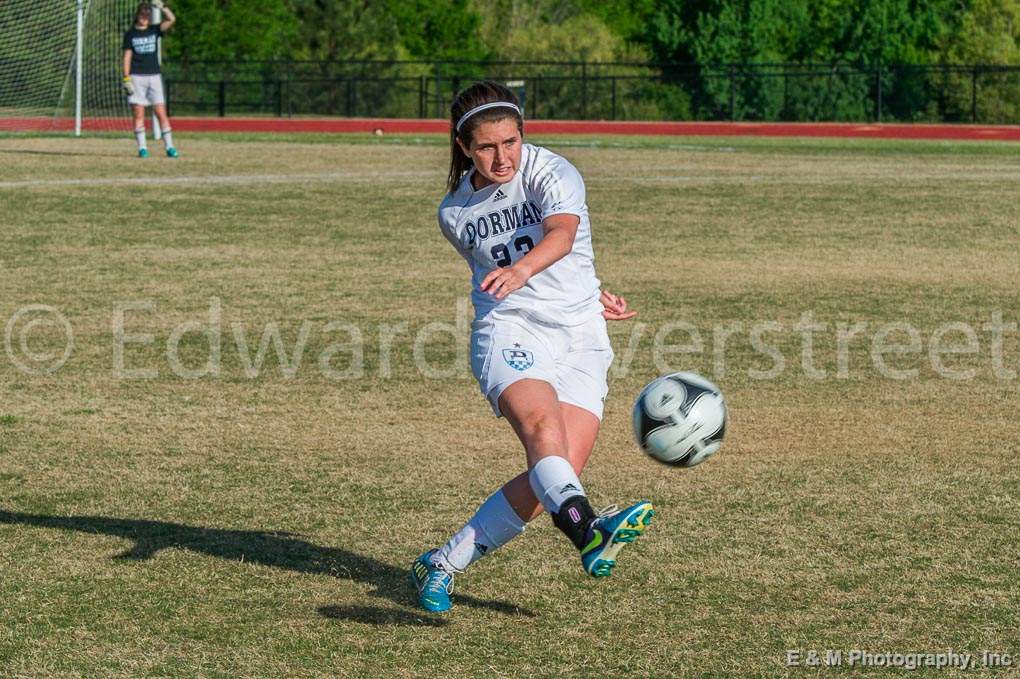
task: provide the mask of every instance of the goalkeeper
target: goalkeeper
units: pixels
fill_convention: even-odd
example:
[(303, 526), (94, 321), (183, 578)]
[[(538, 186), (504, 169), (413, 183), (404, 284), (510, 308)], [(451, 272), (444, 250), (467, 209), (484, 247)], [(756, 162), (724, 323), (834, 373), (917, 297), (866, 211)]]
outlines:
[[(137, 141), (139, 157), (145, 158), (149, 155), (146, 144), (145, 115), (145, 106), (152, 106), (160, 124), (167, 156), (175, 159), (179, 156), (173, 142), (171, 125), (167, 114), (158, 53), (158, 39), (174, 25), (176, 18), (172, 11), (159, 0), (139, 3), (135, 14), (133, 26), (123, 35), (123, 85), (133, 110), (134, 130)], [(162, 11), (162, 21), (154, 26), (151, 22), (154, 8)]]

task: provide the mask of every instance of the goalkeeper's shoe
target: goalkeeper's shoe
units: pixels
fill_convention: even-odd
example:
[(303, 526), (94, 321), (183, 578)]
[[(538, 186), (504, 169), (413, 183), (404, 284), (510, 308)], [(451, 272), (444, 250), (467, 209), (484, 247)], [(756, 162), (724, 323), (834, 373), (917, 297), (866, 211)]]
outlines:
[(617, 511), (615, 505), (603, 510), (588, 528), (585, 545), (581, 550), (581, 559), (585, 572), (594, 577), (610, 576), (620, 550), (626, 545), (635, 541), (650, 523), (654, 515), (653, 505), (649, 502), (640, 502), (622, 511)]
[(432, 612), (446, 612), (453, 606), (449, 596), (453, 592), (454, 575), (433, 562), (433, 557), (437, 550), (433, 549), (423, 554), (415, 560), (411, 568), (410, 575), (413, 583), (417, 590), (419, 603), (426, 610)]
[(178, 158), (179, 154), (175, 147), (170, 147), (166, 149), (166, 153), (167, 157), (172, 158)]
[(149, 151), (145, 148), (142, 148), (138, 150), (138, 157), (141, 158), (148, 158), (150, 154), (149, 155)]

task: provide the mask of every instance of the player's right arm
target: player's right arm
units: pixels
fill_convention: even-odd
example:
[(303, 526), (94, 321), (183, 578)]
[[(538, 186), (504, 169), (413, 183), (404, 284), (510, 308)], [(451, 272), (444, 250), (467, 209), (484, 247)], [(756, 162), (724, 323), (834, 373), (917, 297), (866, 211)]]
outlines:
[(123, 80), (123, 85), (128, 94), (132, 94), (131, 89), (131, 58), (132, 54), (131, 31), (125, 33), (123, 41), (120, 45), (120, 49), (124, 51), (122, 60)]
[(551, 159), (546, 161), (543, 167), (526, 179), (530, 184), (532, 193), (538, 197), (541, 207), (543, 235), (541, 241), (527, 252), (520, 260), (508, 267), (495, 269), (487, 274), (480, 287), (500, 300), (525, 285), (530, 278), (556, 263), (572, 251), (582, 215), (586, 214), (585, 191), (583, 180), (575, 167), (563, 158), (550, 153)]
[(123, 57), (123, 73), (122, 86), (127, 95), (130, 96), (134, 94), (134, 85), (131, 77), (132, 49), (125, 49)]
[(540, 242), (512, 266), (497, 268), (487, 274), (480, 286), (481, 290), (489, 293), (498, 300), (502, 300), (508, 295), (524, 286), (531, 277), (544, 270), (567, 255), (572, 249), (579, 224), (579, 217), (571, 214), (559, 213), (544, 218), (542, 223), (544, 234)]

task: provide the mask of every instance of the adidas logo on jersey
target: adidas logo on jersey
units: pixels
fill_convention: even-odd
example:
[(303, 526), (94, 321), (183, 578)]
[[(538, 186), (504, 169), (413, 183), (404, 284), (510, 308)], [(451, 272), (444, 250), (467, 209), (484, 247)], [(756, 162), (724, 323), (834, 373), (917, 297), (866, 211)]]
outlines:
[(503, 192), (501, 188), (498, 188), (494, 194), (492, 198), (493, 202), (497, 202), (506, 199), (508, 196)]

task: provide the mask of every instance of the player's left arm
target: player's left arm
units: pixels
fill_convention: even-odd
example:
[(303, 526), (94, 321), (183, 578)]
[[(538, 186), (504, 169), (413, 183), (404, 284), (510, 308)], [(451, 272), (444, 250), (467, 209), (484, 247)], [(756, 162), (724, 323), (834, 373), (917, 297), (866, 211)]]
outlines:
[(162, 33), (168, 32), (176, 22), (176, 15), (160, 0), (156, 0), (151, 4), (160, 9), (163, 15), (163, 19), (159, 26)]
[(531, 277), (544, 270), (569, 253), (573, 246), (580, 220), (577, 215), (562, 213), (551, 215), (543, 220), (544, 236), (539, 243), (517, 262), (509, 267), (496, 269), (488, 274), (481, 284), (481, 290), (488, 292), (498, 299), (502, 299), (524, 285)]
[(637, 312), (629, 309), (629, 305), (624, 297), (616, 295), (604, 289), (600, 293), (600, 302), (604, 305), (603, 317), (608, 320), (627, 320), (636, 316)]

